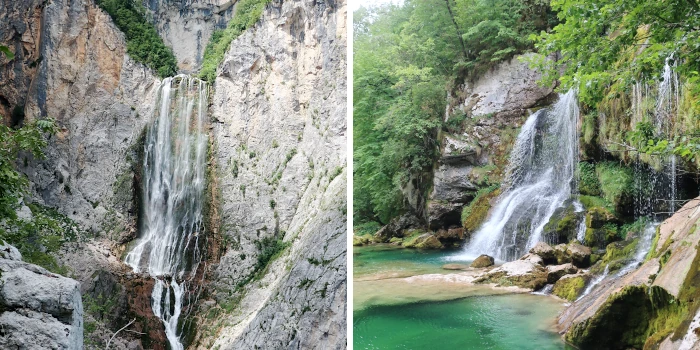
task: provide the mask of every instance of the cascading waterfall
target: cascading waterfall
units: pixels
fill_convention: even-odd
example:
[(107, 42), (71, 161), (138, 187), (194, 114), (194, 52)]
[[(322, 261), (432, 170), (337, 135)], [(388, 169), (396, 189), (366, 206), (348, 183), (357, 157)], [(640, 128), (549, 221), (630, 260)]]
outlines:
[(594, 288), (596, 286), (601, 282), (608, 276), (609, 272), (609, 265), (606, 265), (604, 269), (604, 270), (603, 274), (597, 277), (593, 280), (589, 284), (581, 295), (576, 301), (580, 300), (581, 299), (585, 296), (589, 294)]
[(475, 234), (464, 254), (468, 257), (474, 257), (480, 254), (488, 254), (499, 260), (515, 260), (542, 239), (543, 229), (557, 208), (575, 192), (575, 168), (578, 161), (578, 136), (577, 125), (579, 113), (576, 96), (573, 90), (559, 97), (559, 101), (551, 108), (538, 111), (530, 116), (522, 128), (514, 147), (506, 174), (506, 184), (491, 215)]
[(204, 231), (202, 210), (204, 199), (206, 156), (208, 139), (204, 129), (207, 104), (207, 83), (184, 75), (179, 75), (162, 81), (154, 109), (154, 122), (148, 127), (144, 148), (143, 171), (143, 197), (142, 224), (139, 238), (124, 260), (136, 272), (147, 272), (155, 281), (152, 296), (152, 307), (154, 314), (162, 320), (171, 350), (182, 350), (177, 327), (182, 311), (188, 284), (192, 279), (200, 261), (199, 237)]
[[(633, 85), (632, 94), (632, 112), (631, 125), (633, 129), (638, 123), (649, 120), (653, 125), (655, 135), (660, 138), (671, 139), (675, 136), (672, 126), (680, 104), (680, 83), (679, 76), (675, 69), (675, 63), (674, 54), (666, 58), (660, 82), (653, 88), (647, 83), (638, 82)], [(650, 179), (651, 188), (641, 189), (646, 191), (647, 199), (641, 197), (635, 207), (636, 215), (651, 215), (654, 209), (662, 208), (667, 212), (675, 212), (678, 206), (677, 179), (678, 174), (677, 165), (677, 159), (675, 155), (670, 155), (660, 163), (664, 170), (653, 171)], [(663, 199), (668, 203), (652, 203), (650, 198), (658, 198)], [(635, 171), (642, 169), (639, 165), (640, 160), (636, 159)], [(637, 182), (641, 177), (636, 177)]]
[(660, 225), (657, 221), (646, 225), (640, 236), (639, 240), (635, 249), (635, 254), (632, 260), (621, 269), (617, 274), (617, 276), (622, 276), (635, 269), (644, 260), (651, 248), (653, 241), (654, 236), (656, 232), (656, 228)]

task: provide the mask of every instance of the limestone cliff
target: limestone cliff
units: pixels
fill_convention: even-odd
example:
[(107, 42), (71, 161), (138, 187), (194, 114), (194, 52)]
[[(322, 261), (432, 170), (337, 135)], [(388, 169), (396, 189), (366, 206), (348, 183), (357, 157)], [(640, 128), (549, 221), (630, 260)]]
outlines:
[(201, 64), (205, 48), (214, 30), (225, 28), (228, 22), (234, 15), (236, 0), (144, 0), (143, 3), (152, 15), (152, 19), (159, 33), (166, 45), (172, 48), (177, 58), (180, 71), (186, 73), (192, 73), (197, 71)]
[[(346, 336), (346, 173), (345, 169), (346, 111), (346, 4), (341, 2), (299, 1), (274, 1), (266, 8), (260, 23), (233, 42), (221, 66), (215, 83), (211, 109), (219, 186), (221, 190), (222, 234), (229, 243), (228, 250), (214, 270), (210, 291), (216, 302), (225, 303), (233, 296), (239, 298), (234, 315), (224, 316), (225, 325), (210, 338), (199, 342), (201, 349), (214, 344), (227, 348), (280, 347), (303, 348), (344, 348)], [(282, 239), (291, 245), (268, 269), (261, 279), (243, 286), (239, 295), (237, 287), (253, 273), (259, 251), (255, 243), (267, 237)], [(207, 341), (218, 337), (213, 344)]]
[[(206, 348), (214, 342), (225, 347), (278, 346), (341, 348), (345, 346), (346, 288), (346, 191), (345, 150), (346, 110), (346, 12), (344, 3), (303, 1), (269, 3), (257, 25), (233, 42), (212, 89), (210, 109), (212, 148), (210, 188), (218, 202), (212, 203), (211, 234), (222, 239), (208, 255), (206, 283), (187, 312), (199, 327), (187, 329), (184, 342)], [(44, 117), (55, 117), (60, 131), (50, 138), (45, 160), (21, 159), (16, 164), (29, 178), (32, 196), (25, 201), (52, 207), (73, 220), (81, 233), (77, 240), (65, 243), (58, 258), (81, 283), (80, 291), (86, 303), (84, 347), (101, 349), (116, 331), (133, 319), (132, 331), (119, 333), (110, 345), (116, 349), (146, 348), (165, 349), (165, 333), (150, 308), (151, 279), (131, 272), (121, 259), (138, 232), (142, 135), (150, 118), (159, 81), (152, 71), (128, 57), (125, 37), (93, 0), (24, 0), (1, 3), (0, 42), (16, 53), (14, 60), (0, 59), (0, 80), (13, 83), (0, 86), (0, 111), (9, 125)], [(211, 31), (223, 27), (236, 9), (230, 1), (161, 1), (144, 2), (165, 42), (173, 47), (183, 72), (197, 69)], [(285, 248), (261, 271), (255, 271), (263, 238), (279, 241)], [(214, 319), (201, 317), (207, 310), (218, 310)]]

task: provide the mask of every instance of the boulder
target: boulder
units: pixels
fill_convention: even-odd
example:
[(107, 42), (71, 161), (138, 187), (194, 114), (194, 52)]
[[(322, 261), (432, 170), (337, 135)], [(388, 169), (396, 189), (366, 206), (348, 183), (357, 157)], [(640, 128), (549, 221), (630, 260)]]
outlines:
[(353, 239), (353, 246), (360, 246), (368, 244), (372, 243), (371, 236), (367, 235), (361, 236), (355, 236), (354, 234)]
[[(0, 348), (8, 349), (83, 349), (83, 311), (79, 282), (50, 272), (38, 266), (17, 260), (17, 249), (6, 244), (3, 247), (3, 253), (9, 250), (0, 260), (0, 309), (4, 310), (0, 317)], [(13, 259), (5, 259), (9, 254)]]
[(535, 254), (539, 256), (546, 262), (552, 261), (556, 261), (556, 255), (554, 250), (551, 246), (544, 242), (539, 242), (531, 249), (530, 249), (529, 253)]
[(495, 261), (493, 257), (483, 254), (482, 254), (473, 261), (470, 266), (476, 268), (484, 268), (486, 267), (493, 266)]
[(590, 262), (591, 250), (590, 248), (574, 242), (568, 245), (566, 250), (566, 254), (570, 257), (574, 265), (584, 268), (590, 266)]
[(414, 215), (408, 213), (393, 219), (386, 225), (376, 232), (374, 236), (375, 241), (380, 242), (387, 242), (393, 237), (402, 237), (404, 230), (419, 227), (421, 224), (419, 219)]
[(18, 249), (15, 247), (6, 243), (6, 242), (2, 241), (2, 244), (0, 244), (0, 258), (10, 260), (22, 261), (22, 256)]
[(549, 284), (552, 284), (556, 282), (564, 276), (577, 273), (578, 269), (571, 263), (567, 263), (567, 264), (547, 266), (546, 268), (548, 273), (547, 278)]
[(535, 264), (544, 266), (544, 262), (542, 258), (538, 255), (530, 253), (529, 253), (520, 258), (520, 260), (522, 260), (527, 261), (532, 263)]
[(408, 248), (429, 249), (439, 249), (443, 248), (441, 243), (433, 234), (429, 233), (425, 233), (404, 242), (403, 246)]
[(494, 283), (503, 286), (516, 286), (534, 291), (543, 288), (547, 283), (547, 272), (544, 267), (529, 260), (518, 260), (506, 263), (482, 275), (474, 280), (475, 283)]

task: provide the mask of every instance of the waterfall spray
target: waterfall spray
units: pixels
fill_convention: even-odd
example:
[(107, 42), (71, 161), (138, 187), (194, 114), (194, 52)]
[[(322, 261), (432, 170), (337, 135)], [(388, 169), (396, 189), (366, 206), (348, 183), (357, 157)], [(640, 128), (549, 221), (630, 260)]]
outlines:
[(192, 279), (201, 258), (199, 247), (199, 237), (204, 231), (202, 212), (204, 197), (207, 139), (204, 129), (207, 104), (207, 86), (205, 82), (182, 75), (162, 80), (154, 109), (154, 121), (148, 128), (144, 148), (143, 171), (143, 215), (139, 238), (124, 260), (136, 272), (146, 272), (156, 280), (152, 294), (152, 307), (154, 314), (162, 320), (171, 349), (180, 350), (184, 348), (180, 342), (177, 326), (181, 315), (188, 282)]

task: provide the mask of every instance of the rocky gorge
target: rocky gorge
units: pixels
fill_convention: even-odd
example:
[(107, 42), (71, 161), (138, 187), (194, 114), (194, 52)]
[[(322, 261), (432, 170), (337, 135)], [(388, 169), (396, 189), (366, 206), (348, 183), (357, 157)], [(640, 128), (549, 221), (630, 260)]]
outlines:
[[(556, 330), (567, 343), (581, 349), (692, 349), (698, 347), (694, 266), (697, 256), (697, 243), (692, 239), (697, 221), (697, 184), (692, 176), (694, 166), (686, 162), (677, 170), (672, 160), (620, 152), (615, 143), (606, 143), (595, 133), (611, 126), (601, 117), (591, 125), (584, 111), (561, 115), (561, 120), (574, 115), (574, 156), (558, 163), (557, 167), (572, 166), (573, 184), (559, 200), (548, 199), (549, 212), (540, 225), (515, 201), (508, 202), (521, 187), (517, 184), (542, 163), (523, 163), (523, 159), (538, 159), (537, 147), (546, 147), (548, 127), (542, 114), (556, 111), (557, 94), (538, 85), (538, 73), (527, 66), (533, 53), (496, 66), (481, 78), (466, 83), (448, 98), (447, 119), (467, 117), (456, 126), (448, 124), (439, 132), (440, 154), (427, 177), (431, 179), (428, 185), (404, 188), (410, 208), (376, 231), (356, 230), (352, 241), (356, 247), (387, 245), (399, 249), (442, 250), (442, 272), (417, 274), (412, 276), (391, 275), (379, 277), (411, 289), (423, 284), (433, 290), (461, 290), (462, 295), (470, 295), (481, 285), (492, 289), (481, 293), (532, 293), (558, 298), (568, 303), (557, 319)], [(508, 234), (490, 244), (479, 243), (479, 235), (488, 234), (492, 239), (499, 229)], [(544, 190), (540, 189), (529, 196), (528, 204), (536, 202)], [(517, 216), (529, 219), (511, 227), (508, 221)], [(540, 232), (537, 241), (528, 240), (534, 232)], [(546, 153), (549, 158), (558, 159), (556, 154)], [(559, 101), (566, 99), (567, 94), (559, 94)], [(563, 138), (562, 133), (553, 133), (554, 137)], [(548, 175), (537, 175), (538, 181)], [(558, 183), (570, 184), (570, 179)]]
[[(175, 321), (176, 339), (186, 348), (288, 347), (293, 348), (345, 348), (346, 339), (346, 201), (345, 149), (346, 113), (346, 6), (344, 2), (274, 1), (264, 3), (259, 17), (227, 47), (214, 79), (203, 92), (205, 150), (201, 229), (194, 232), (198, 263), (189, 273), (180, 319)], [(25, 1), (0, 3), (0, 42), (15, 54), (0, 58), (0, 111), (7, 125), (18, 127), (47, 117), (55, 120), (57, 132), (49, 136), (44, 159), (23, 154), (15, 165), (28, 179), (28, 194), (24, 196), (17, 211), (20, 222), (39, 228), (38, 251), (13, 234), (2, 235), (7, 242), (32, 253), (24, 257), (61, 275), (24, 262), (9, 247), (2, 275), (17, 286), (14, 291), (5, 282), (1, 319), (6, 330), (1, 341), (9, 347), (44, 348), (43, 339), (54, 339), (57, 348), (73, 348), (158, 349), (173, 347), (162, 320), (154, 313), (153, 290), (158, 280), (123, 263), (126, 256), (144, 234), (144, 146), (165, 78), (133, 57), (129, 39), (97, 1)], [(179, 72), (195, 74), (203, 63), (208, 40), (245, 12), (237, 12), (237, 2), (187, 1), (147, 1), (137, 7), (177, 58)], [(43, 291), (38, 302), (16, 293), (23, 288)], [(37, 275), (26, 281), (13, 277), (25, 270)], [(42, 240), (45, 232), (52, 232), (50, 245)]]

